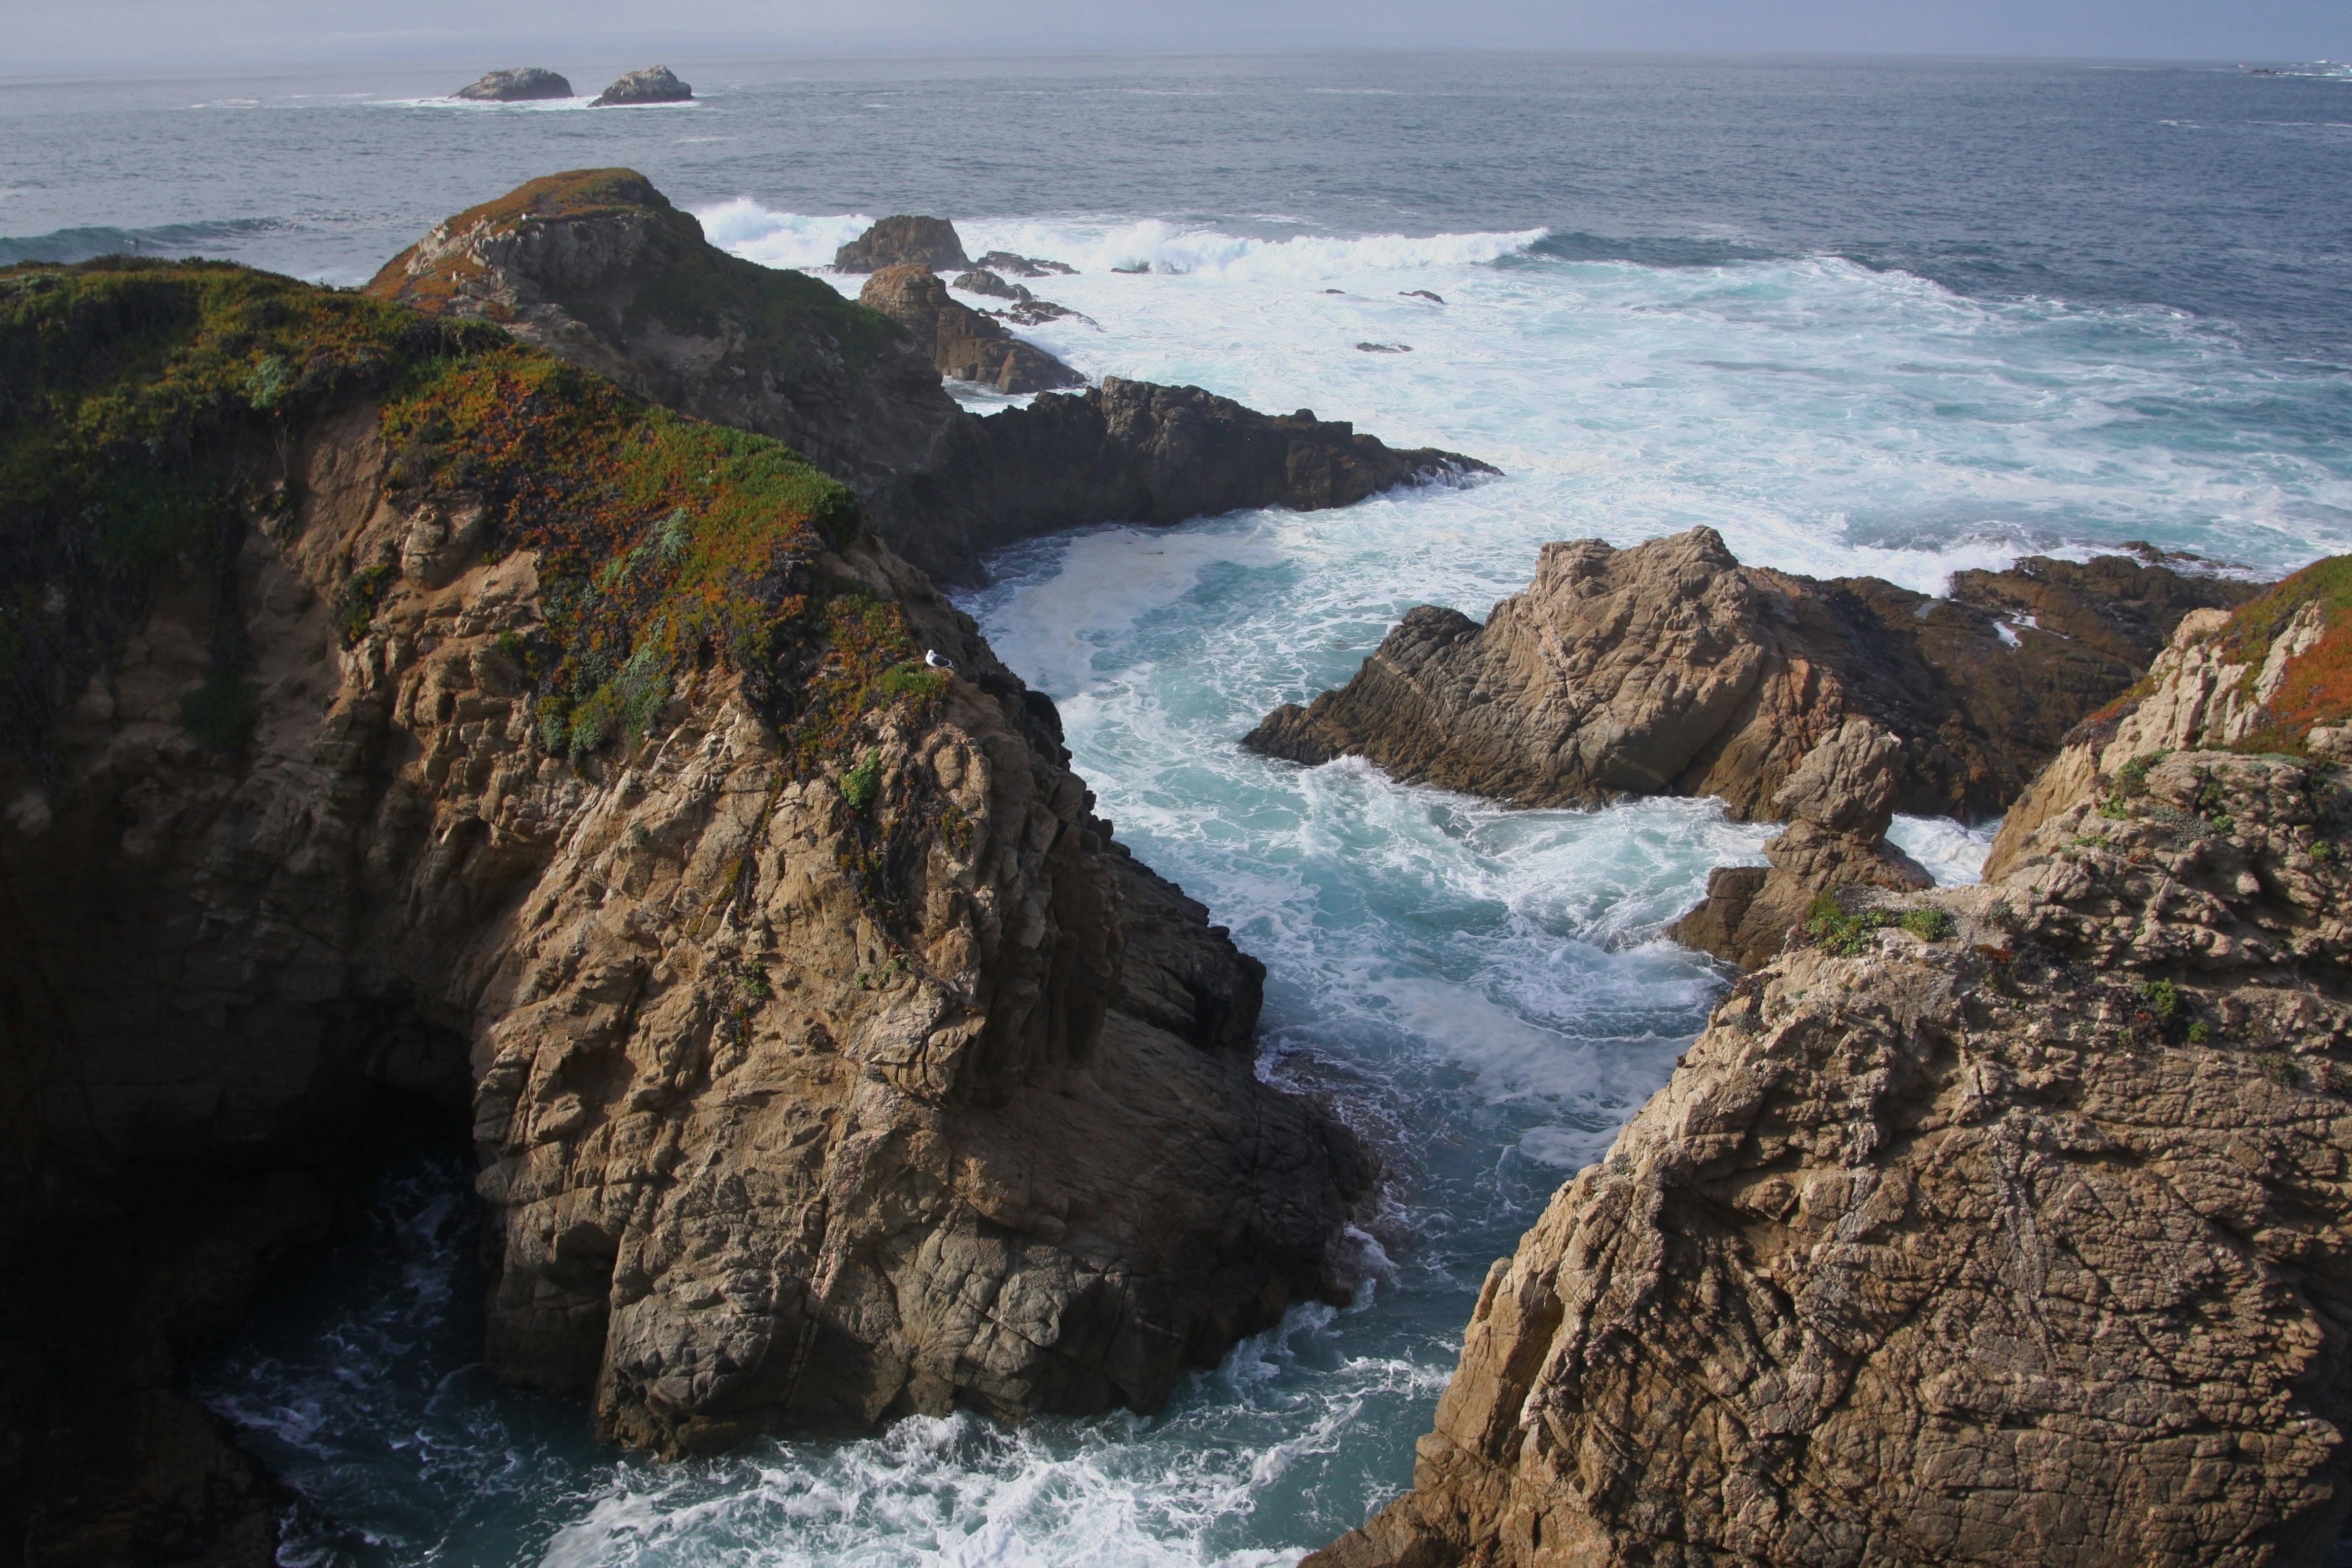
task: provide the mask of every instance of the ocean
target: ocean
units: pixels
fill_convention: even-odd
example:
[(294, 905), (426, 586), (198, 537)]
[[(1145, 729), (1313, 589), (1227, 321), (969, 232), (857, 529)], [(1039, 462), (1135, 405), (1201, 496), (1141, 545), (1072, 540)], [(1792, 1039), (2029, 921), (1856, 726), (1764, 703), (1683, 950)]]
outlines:
[[(1083, 313), (1029, 334), (1086, 372), (1179, 383), (1487, 459), (1503, 479), (1404, 490), (1335, 512), (1245, 512), (1160, 530), (1102, 527), (1014, 546), (963, 599), (1006, 661), (1060, 702), (1076, 763), (1137, 852), (1204, 901), (1269, 968), (1263, 1073), (1326, 1100), (1376, 1147), (1390, 1173), (1361, 1238), (1375, 1277), (1350, 1308), (1307, 1307), (1186, 1382), (1161, 1414), (998, 1426), (972, 1415), (908, 1419), (865, 1440), (761, 1441), (726, 1458), (662, 1466), (597, 1446), (580, 1408), (495, 1387), (478, 1368), (479, 1276), (464, 1168), (422, 1161), (384, 1176), (367, 1234), (288, 1283), (197, 1384), (297, 1496), (284, 1561), (324, 1564), (1278, 1564), (1332, 1538), (1404, 1487), (1486, 1268), (1667, 1074), (1726, 983), (1717, 968), (1657, 938), (1718, 864), (1754, 860), (1768, 832), (1679, 799), (1584, 812), (1522, 812), (1394, 782), (1354, 761), (1307, 771), (1242, 754), (1234, 742), (1267, 709), (1342, 681), (1409, 605), (1434, 601), (1482, 616), (1555, 538), (1634, 541), (1707, 522), (1748, 562), (1821, 574), (1873, 574), (1933, 592), (1955, 568), (2145, 542), (2267, 576), (2352, 542), (2352, 73), (2171, 65), (1397, 54), (670, 62), (703, 96), (680, 108), (472, 107), (435, 99), (499, 60), (434, 74), (0, 85), (0, 261), (123, 249), (232, 257), (335, 284), (356, 283), (437, 219), (541, 173), (623, 163), (645, 172), (724, 246), (761, 263), (814, 268), (873, 217), (903, 210), (953, 217), (971, 252), (1005, 247), (1081, 268), (1031, 286)], [(1992, 826), (1904, 818), (1895, 836), (1948, 882), (1973, 878)], [(590, 90), (635, 61), (545, 60)]]

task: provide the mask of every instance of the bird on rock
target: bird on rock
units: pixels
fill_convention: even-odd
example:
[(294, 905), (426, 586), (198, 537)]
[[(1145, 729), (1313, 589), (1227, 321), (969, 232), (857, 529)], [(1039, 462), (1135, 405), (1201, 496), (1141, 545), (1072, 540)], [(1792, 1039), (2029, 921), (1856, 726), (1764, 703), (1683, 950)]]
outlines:
[(927, 649), (924, 658), (926, 667), (952, 674), (957, 668), (955, 664), (944, 657), (935, 649)]

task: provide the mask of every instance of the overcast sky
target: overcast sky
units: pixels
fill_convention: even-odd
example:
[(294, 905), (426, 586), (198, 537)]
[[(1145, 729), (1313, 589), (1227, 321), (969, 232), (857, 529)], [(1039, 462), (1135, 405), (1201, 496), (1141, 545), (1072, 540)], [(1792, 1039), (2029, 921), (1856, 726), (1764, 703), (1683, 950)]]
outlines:
[(1901, 53), (2297, 61), (2352, 56), (2352, 4), (2345, 0), (0, 0), (0, 79), (303, 64), (552, 63), (590, 52), (688, 58), (737, 50), (753, 52), (1141, 47), (1544, 47), (1580, 50)]

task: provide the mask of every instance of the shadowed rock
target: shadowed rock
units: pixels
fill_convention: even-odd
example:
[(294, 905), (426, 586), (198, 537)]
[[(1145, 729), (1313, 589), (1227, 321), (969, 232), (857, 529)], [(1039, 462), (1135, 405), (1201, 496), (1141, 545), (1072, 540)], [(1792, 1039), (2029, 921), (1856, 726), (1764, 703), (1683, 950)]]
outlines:
[(450, 95), (457, 99), (486, 101), (525, 101), (572, 98), (574, 94), (572, 86), (563, 76), (537, 67), (496, 70)]
[(912, 266), (932, 270), (963, 271), (971, 267), (951, 222), (933, 217), (902, 215), (880, 219), (856, 239), (837, 248), (834, 266), (842, 272), (872, 272), (887, 267)]
[(909, 330), (919, 345), (929, 344), (938, 373), (951, 379), (984, 384), (1009, 394), (1024, 394), (1085, 384), (1085, 377), (1045, 351), (1013, 336), (996, 321), (951, 299), (947, 285), (925, 266), (894, 264), (876, 270), (860, 291), (859, 302), (879, 310)]
[(669, 103), (690, 100), (694, 96), (689, 86), (673, 74), (667, 67), (658, 65), (629, 71), (614, 81), (592, 102), (592, 107)]

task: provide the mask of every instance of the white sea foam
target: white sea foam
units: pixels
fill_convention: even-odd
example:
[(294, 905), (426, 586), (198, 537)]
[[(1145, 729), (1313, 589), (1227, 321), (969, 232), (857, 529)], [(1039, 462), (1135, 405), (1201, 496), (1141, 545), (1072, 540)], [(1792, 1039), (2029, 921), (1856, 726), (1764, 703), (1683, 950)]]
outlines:
[(1896, 815), (1885, 837), (1918, 862), (1932, 875), (1937, 886), (1969, 886), (1980, 882), (1984, 863), (2000, 825), (1998, 820), (1972, 826), (1944, 817), (1927, 817)]

